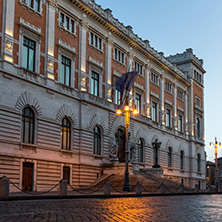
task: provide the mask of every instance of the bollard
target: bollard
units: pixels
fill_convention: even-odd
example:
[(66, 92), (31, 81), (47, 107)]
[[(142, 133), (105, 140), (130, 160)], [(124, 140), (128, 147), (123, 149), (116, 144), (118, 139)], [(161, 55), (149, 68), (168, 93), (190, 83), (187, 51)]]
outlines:
[(0, 180), (0, 198), (8, 198), (9, 196), (9, 179), (7, 177), (3, 176)]
[(140, 182), (139, 181), (136, 185), (136, 193), (137, 195), (141, 195), (142, 193), (142, 186)]
[(179, 186), (179, 193), (184, 193), (184, 184), (181, 183)]
[(60, 188), (59, 195), (62, 196), (67, 196), (67, 180), (64, 179), (60, 181)]
[(110, 182), (108, 181), (106, 181), (104, 185), (104, 195), (110, 195), (111, 190), (110, 186)]
[(199, 185), (197, 183), (195, 186), (195, 192), (197, 192), (198, 194), (199, 190)]
[(160, 193), (165, 193), (166, 187), (165, 188), (165, 184), (166, 183), (162, 182), (160, 188)]

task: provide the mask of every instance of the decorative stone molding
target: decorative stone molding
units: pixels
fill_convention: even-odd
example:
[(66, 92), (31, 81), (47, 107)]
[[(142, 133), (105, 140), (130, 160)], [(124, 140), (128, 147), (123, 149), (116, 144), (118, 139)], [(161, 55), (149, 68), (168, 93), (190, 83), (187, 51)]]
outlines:
[(94, 59), (90, 56), (89, 57), (89, 61), (102, 68), (103, 68), (103, 63), (100, 62)]
[(5, 38), (4, 45), (4, 53), (5, 53), (10, 56), (13, 56), (13, 40), (10, 38), (6, 36)]
[(77, 120), (73, 111), (71, 107), (65, 104), (59, 109), (58, 113), (57, 111), (56, 120), (61, 123), (63, 118), (66, 116), (67, 117), (71, 119), (73, 124), (73, 127), (76, 128), (77, 126)]
[(19, 24), (24, 27), (37, 34), (42, 36), (41, 29), (42, 28), (39, 28), (33, 25), (26, 21), (22, 18), (20, 16)]
[(96, 125), (101, 126), (104, 133), (108, 132), (107, 131), (106, 127), (107, 128), (105, 124), (105, 120), (102, 118), (104, 117), (102, 117), (97, 114), (95, 114), (90, 121), (90, 122), (87, 128), (91, 131), (93, 131), (93, 129), (94, 129)]
[(57, 7), (57, 0), (48, 0), (49, 5), (50, 5), (55, 8)]
[(134, 83), (134, 87), (136, 87), (142, 90), (144, 90), (143, 86), (135, 82)]
[(29, 92), (25, 91), (18, 99), (15, 106), (16, 111), (20, 112), (21, 114), (23, 109), (23, 108), (28, 105), (34, 107), (38, 115), (38, 116), (42, 116), (42, 110), (39, 104), (38, 100), (34, 95)]
[(75, 48), (65, 43), (61, 40), (59, 38), (58, 43), (58, 45), (68, 51), (74, 54), (75, 54)]

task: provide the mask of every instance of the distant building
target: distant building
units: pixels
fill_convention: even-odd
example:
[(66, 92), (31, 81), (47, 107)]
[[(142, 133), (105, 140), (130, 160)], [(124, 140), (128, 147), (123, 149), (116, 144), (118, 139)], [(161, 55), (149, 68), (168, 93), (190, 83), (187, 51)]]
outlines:
[[(125, 72), (135, 70), (139, 73), (130, 95), (130, 105), (136, 105), (140, 115), (131, 117), (130, 128), (130, 161), (134, 170), (149, 169), (153, 167), (155, 155), (158, 155), (159, 164), (163, 170), (163, 176), (185, 184), (192, 187), (198, 183), (205, 187), (204, 115), (204, 76), (203, 61), (194, 54), (191, 48), (182, 53), (166, 57), (160, 52), (151, 47), (148, 40), (143, 40), (134, 33), (131, 26), (125, 26), (114, 17), (110, 9), (103, 9), (92, 0), (33, 0), (1, 0), (0, 27), (1, 32), (0, 39), (0, 96), (0, 177), (5, 175), (18, 186), (25, 190), (40, 190), (54, 186), (62, 178), (66, 178), (71, 185), (75, 186), (88, 185), (104, 174), (102, 166), (110, 164), (113, 159), (124, 166), (124, 144), (125, 140), (123, 116), (118, 117), (115, 112), (119, 104), (120, 93), (115, 89), (114, 82)], [(162, 143), (160, 148), (156, 154), (152, 144), (156, 139)], [(113, 152), (114, 147), (118, 148), (117, 153)]]
[(215, 177), (214, 179), (215, 175), (215, 163), (210, 161), (206, 161), (206, 175), (207, 185), (215, 185)]

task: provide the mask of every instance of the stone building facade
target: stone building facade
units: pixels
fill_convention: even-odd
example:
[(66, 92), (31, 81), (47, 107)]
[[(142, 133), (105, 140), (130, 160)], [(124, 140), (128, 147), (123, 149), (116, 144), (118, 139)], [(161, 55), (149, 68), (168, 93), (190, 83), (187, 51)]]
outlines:
[(119, 92), (115, 90), (114, 84), (115, 80), (128, 71), (135, 70), (139, 72), (130, 94), (130, 105), (136, 104), (141, 115), (131, 117), (130, 130), (130, 161), (135, 170), (152, 168), (155, 154), (152, 144), (156, 139), (161, 142), (161, 146), (157, 153), (164, 177), (172, 179), (192, 187), (197, 183), (205, 184), (204, 120), (204, 76), (203, 61), (195, 56), (191, 48), (182, 53), (167, 57), (162, 52), (158, 52), (151, 47), (148, 40), (143, 40), (134, 33), (131, 26), (125, 26), (114, 17), (110, 9), (103, 9), (92, 0), (0, 0), (0, 45), (0, 163), (0, 176), (6, 175), (10, 180), (23, 189), (37, 191), (52, 187), (64, 176), (72, 186), (88, 185), (104, 174), (102, 166), (111, 164), (111, 149), (117, 147), (119, 152), (112, 152), (115, 157), (116, 162), (124, 162), (124, 118), (115, 114), (119, 101)]

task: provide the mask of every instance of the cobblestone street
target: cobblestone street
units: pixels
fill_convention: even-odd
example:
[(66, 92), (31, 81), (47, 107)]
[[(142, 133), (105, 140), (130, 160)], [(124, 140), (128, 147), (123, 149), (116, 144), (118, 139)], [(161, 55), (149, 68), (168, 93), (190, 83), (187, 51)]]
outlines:
[(201, 221), (220, 221), (222, 216), (221, 206), (222, 207), (222, 195), (204, 195), (198, 196), (192, 195), (194, 196), (179, 196), (157, 197), (129, 198), (94, 199), (87, 199), (43, 200), (9, 201), (0, 201), (0, 222), (35, 222), (39, 221), (44, 222), (51, 222), (55, 221), (59, 222), (80, 221), (171, 221), (187, 221), (192, 222)]

